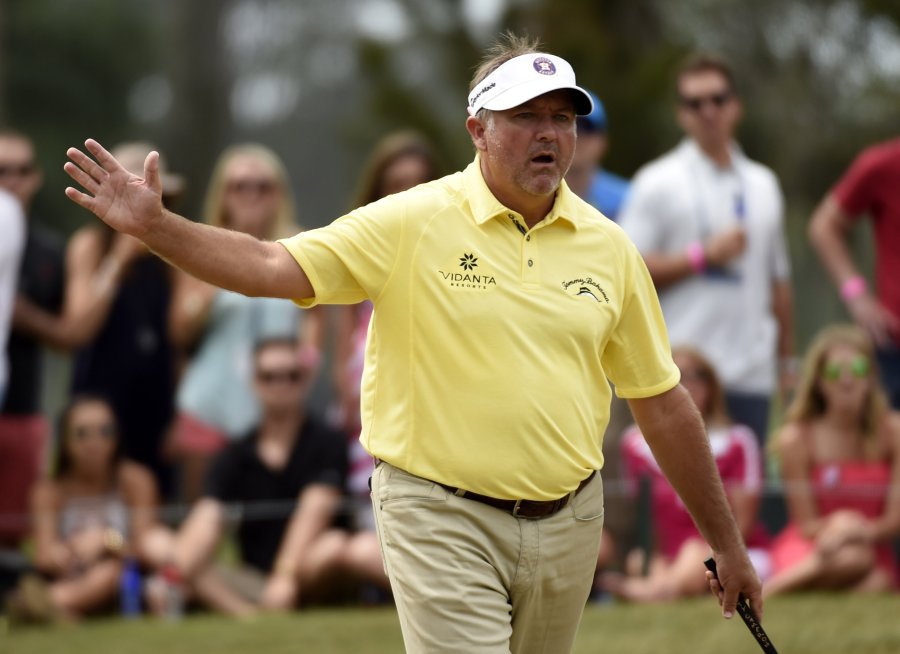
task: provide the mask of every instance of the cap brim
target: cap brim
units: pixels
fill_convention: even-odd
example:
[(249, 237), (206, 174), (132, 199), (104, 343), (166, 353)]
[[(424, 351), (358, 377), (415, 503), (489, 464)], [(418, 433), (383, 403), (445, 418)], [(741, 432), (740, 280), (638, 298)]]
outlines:
[(556, 80), (550, 80), (545, 84), (536, 83), (533, 79), (518, 85), (503, 92), (485, 103), (483, 107), (490, 110), (501, 111), (513, 108), (547, 93), (559, 90), (571, 90), (574, 102), (576, 115), (583, 116), (589, 115), (593, 110), (593, 102), (589, 93), (580, 87), (574, 85), (558, 84)]

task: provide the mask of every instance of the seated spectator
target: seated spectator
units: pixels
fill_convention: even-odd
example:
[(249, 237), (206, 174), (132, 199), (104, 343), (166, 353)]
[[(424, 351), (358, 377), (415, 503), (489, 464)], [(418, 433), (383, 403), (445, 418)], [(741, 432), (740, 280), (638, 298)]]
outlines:
[[(272, 337), (296, 338), (307, 345), (303, 353), (310, 365), (318, 361), (322, 335), (321, 323), (324, 309), (318, 307), (305, 313), (292, 303), (279, 299), (251, 297), (217, 288), (177, 270), (169, 316), (169, 331), (172, 341), (188, 358), (176, 395), (177, 417), (169, 449), (180, 465), (180, 493), (183, 500), (194, 501), (200, 496), (209, 462), (217, 452), (252, 429), (260, 420), (260, 406), (253, 392), (252, 373), (254, 343)], [(295, 206), (287, 171), (277, 154), (265, 146), (250, 143), (226, 149), (219, 158), (209, 184), (204, 208), (205, 220), (208, 224), (246, 233), (259, 239), (272, 240), (296, 233)]]
[(885, 393), (874, 369), (874, 347), (861, 327), (831, 326), (822, 331), (809, 348), (797, 393), (787, 412), (787, 421), (774, 442), (784, 483), (789, 523), (773, 542), (772, 559), (774, 574), (763, 587), (764, 595), (812, 589), (843, 589), (859, 591), (883, 591), (894, 587), (896, 567), (890, 541), (900, 533), (900, 416), (889, 410)]
[(25, 577), (7, 607), (13, 617), (27, 620), (74, 619), (109, 606), (116, 600), (124, 557), (142, 559), (142, 553), (137, 545), (156, 524), (157, 490), (151, 473), (141, 465), (122, 459), (120, 435), (111, 405), (100, 396), (83, 395), (75, 397), (64, 411), (60, 423), (60, 443), (53, 477), (39, 482), (32, 491), (31, 508), (34, 537), (34, 564), (43, 577)]
[[(709, 557), (710, 547), (703, 539), (676, 493), (666, 480), (641, 433), (635, 425), (626, 433), (622, 442), (624, 465), (628, 476), (636, 488), (639, 477), (648, 477), (650, 485), (652, 524), (657, 547), (648, 560), (638, 553), (630, 554), (626, 575), (607, 574), (602, 577), (604, 587), (622, 599), (641, 602), (669, 600), (709, 592), (703, 572), (703, 560)], [(722, 385), (709, 361), (693, 348), (682, 347), (673, 349), (673, 357), (681, 372), (681, 382), (690, 394), (706, 424), (712, 451), (736, 520), (747, 544), (751, 560), (761, 578), (765, 578), (769, 569), (767, 549), (768, 538), (757, 516), (763, 476), (758, 445), (752, 430), (745, 426), (732, 423), (727, 414)]]
[[(255, 389), (263, 411), (260, 426), (245, 438), (230, 444), (213, 459), (206, 482), (206, 490), (174, 537), (148, 544), (164, 579), (179, 581), (200, 601), (217, 610), (234, 615), (247, 615), (258, 608), (285, 610), (314, 597), (328, 589), (328, 582), (343, 571), (380, 578), (387, 584), (381, 560), (355, 561), (353, 538), (336, 527), (347, 470), (347, 458), (344, 437), (305, 413), (304, 401), (310, 386), (311, 368), (301, 366), (296, 340), (274, 339), (260, 342), (255, 354)], [(214, 565), (214, 553), (224, 534), (231, 504), (240, 508), (237, 534), (241, 563), (238, 568)]]

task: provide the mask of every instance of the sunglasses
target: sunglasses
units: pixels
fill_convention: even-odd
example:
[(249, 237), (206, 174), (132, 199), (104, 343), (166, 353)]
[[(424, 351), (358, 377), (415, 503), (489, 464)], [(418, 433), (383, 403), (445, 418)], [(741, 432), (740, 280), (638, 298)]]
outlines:
[(282, 383), (289, 383), (294, 384), (298, 383), (304, 379), (305, 375), (300, 369), (287, 369), (283, 370), (261, 370), (257, 372), (257, 379), (261, 382), (267, 384), (279, 382)]
[(0, 178), (16, 177), (26, 177), (30, 175), (35, 171), (36, 167), (32, 161), (28, 163), (20, 164), (0, 164)]
[(87, 439), (93, 435), (101, 436), (105, 439), (112, 439), (116, 437), (117, 431), (115, 426), (111, 423), (104, 423), (99, 425), (79, 425), (74, 427), (73, 434), (76, 440), (82, 441)]
[(256, 179), (244, 179), (231, 181), (227, 183), (226, 187), (229, 192), (240, 194), (266, 195), (275, 191), (278, 185), (272, 180)]
[(825, 364), (822, 369), (822, 378), (828, 381), (836, 381), (842, 378), (844, 372), (849, 372), (854, 378), (861, 379), (866, 378), (870, 371), (870, 363), (867, 357), (861, 356), (857, 356), (847, 363), (831, 362)]
[(730, 101), (733, 96), (732, 92), (728, 91), (702, 96), (689, 97), (687, 96), (680, 96), (679, 101), (682, 106), (694, 112), (699, 112), (708, 103), (717, 108), (722, 108), (726, 103)]

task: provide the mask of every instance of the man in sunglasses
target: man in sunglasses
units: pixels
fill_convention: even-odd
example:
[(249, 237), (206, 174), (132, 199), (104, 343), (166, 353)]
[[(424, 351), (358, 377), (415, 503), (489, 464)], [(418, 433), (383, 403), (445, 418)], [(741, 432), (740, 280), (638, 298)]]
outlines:
[[(326, 427), (316, 416), (309, 415), (304, 404), (310, 388), (312, 369), (301, 361), (297, 342), (286, 338), (271, 338), (258, 344), (254, 358), (254, 388), (263, 412), (259, 427), (245, 438), (229, 445), (214, 458), (207, 476), (206, 489), (185, 520), (167, 554), (154, 553), (156, 558), (165, 560), (160, 576), (164, 583), (179, 583), (191, 589), (198, 599), (223, 612), (241, 615), (260, 609), (286, 610), (322, 591), (322, 583), (340, 573), (353, 573), (352, 560), (353, 537), (336, 526), (348, 466), (344, 436)], [(229, 518), (236, 518), (241, 561), (238, 567), (215, 566), (213, 559)], [(387, 585), (379, 558), (368, 566)], [(160, 581), (153, 581), (151, 596), (166, 596), (158, 588)]]
[[(8, 342), (4, 350), (9, 364), (8, 386), (5, 395), (0, 391), (0, 545), (15, 547), (27, 532), (26, 512), (29, 490), (40, 474), (50, 433), (49, 423), (41, 413), (42, 371), (42, 348), (45, 342), (31, 327), (31, 315), (55, 315), (61, 308), (64, 283), (64, 259), (62, 241), (43, 228), (31, 215), (32, 200), (42, 186), (43, 178), (36, 161), (32, 140), (25, 134), (4, 128), (0, 133), (0, 187), (16, 200), (24, 220), (18, 218), (24, 238), (21, 260), (13, 272), (18, 275), (14, 296), (0, 303), (13, 310)], [(0, 227), (0, 249), (12, 246), (15, 241), (6, 242), (7, 227)], [(2, 266), (12, 265), (12, 260), (6, 259)]]
[(751, 427), (762, 445), (766, 440), (770, 399), (777, 387), (790, 384), (793, 358), (790, 270), (783, 228), (783, 198), (774, 172), (745, 156), (733, 138), (743, 111), (731, 69), (722, 59), (707, 55), (697, 55), (686, 62), (677, 75), (677, 121), (687, 136), (675, 149), (643, 167), (636, 176), (619, 221), (643, 255), (657, 289), (672, 344), (697, 346), (713, 363), (725, 386), (728, 408), (733, 420)]

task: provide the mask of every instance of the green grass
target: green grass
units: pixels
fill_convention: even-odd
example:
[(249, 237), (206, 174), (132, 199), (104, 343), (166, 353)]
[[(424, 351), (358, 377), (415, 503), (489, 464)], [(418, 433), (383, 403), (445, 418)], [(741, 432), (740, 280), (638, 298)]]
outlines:
[[(90, 621), (74, 627), (30, 628), (0, 634), (1, 654), (298, 654), (381, 654), (403, 652), (399, 628), (393, 608), (311, 610), (288, 616), (266, 616), (244, 624), (213, 615), (196, 615), (174, 625), (147, 619), (130, 622), (114, 619)], [(627, 654), (750, 654), (761, 652), (739, 619), (723, 621), (712, 598), (671, 604), (647, 606), (622, 605), (588, 606), (574, 651), (578, 654), (618, 653)], [(781, 654), (893, 654), (900, 651), (900, 596), (812, 595), (771, 600), (767, 605), (765, 627)]]

